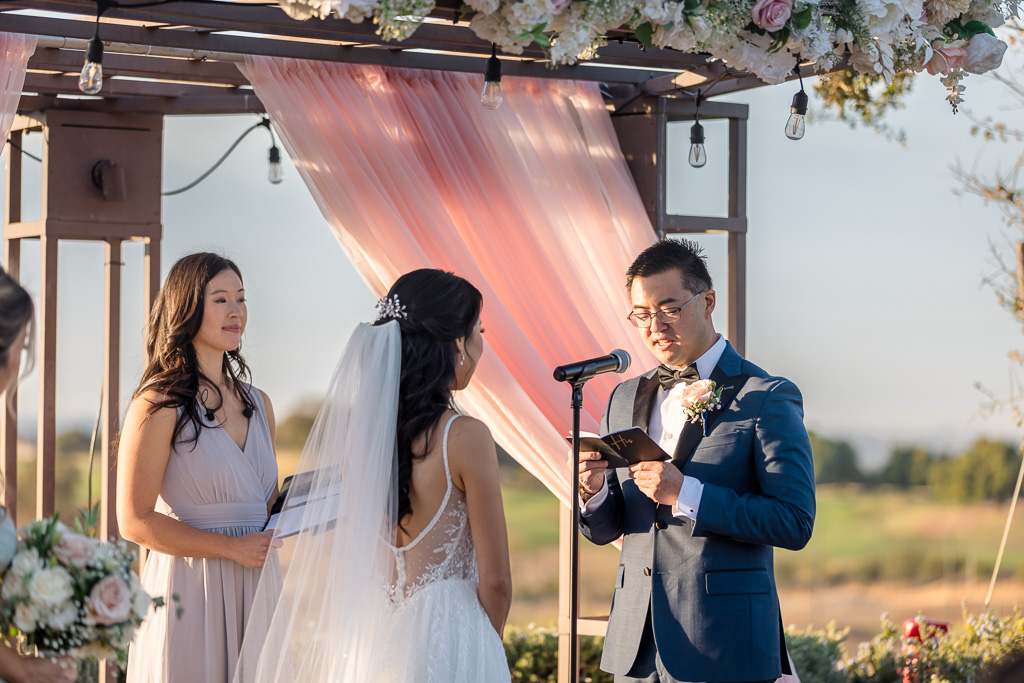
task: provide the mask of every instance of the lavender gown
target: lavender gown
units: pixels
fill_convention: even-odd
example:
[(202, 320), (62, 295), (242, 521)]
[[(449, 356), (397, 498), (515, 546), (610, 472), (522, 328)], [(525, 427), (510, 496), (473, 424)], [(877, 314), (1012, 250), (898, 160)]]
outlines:
[[(230, 560), (180, 557), (150, 551), (140, 580), (151, 596), (164, 596), (166, 607), (153, 609), (131, 644), (127, 676), (128, 683), (214, 683), (231, 681), (261, 570), (246, 568)], [(277, 483), (277, 465), (261, 392), (253, 387), (249, 395), (256, 411), (251, 419), (244, 449), (240, 449), (230, 436), (215, 424), (205, 422), (193, 451), (188, 439), (172, 448), (155, 510), (198, 528), (234, 537), (262, 530), (267, 518), (267, 502)], [(274, 554), (264, 571), (281, 573)]]

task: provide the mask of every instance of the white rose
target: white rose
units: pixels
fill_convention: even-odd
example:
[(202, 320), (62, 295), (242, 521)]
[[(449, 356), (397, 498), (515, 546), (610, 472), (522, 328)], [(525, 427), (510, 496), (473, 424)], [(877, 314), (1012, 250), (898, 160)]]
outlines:
[(56, 610), (50, 614), (46, 619), (47, 624), (52, 628), (59, 631), (64, 631), (74, 624), (78, 617), (78, 610), (76, 605), (72, 602), (68, 602), (62, 609)]
[(982, 74), (999, 67), (1007, 47), (1006, 43), (987, 33), (979, 33), (971, 38), (966, 47), (966, 54), (962, 66), (964, 71), (974, 74)]
[(72, 598), (73, 592), (72, 580), (67, 571), (60, 566), (39, 570), (30, 580), (28, 588), (31, 599), (46, 606), (59, 606)]
[(980, 21), (984, 23), (993, 29), (997, 28), (1005, 24), (1005, 18), (1000, 10), (982, 1), (974, 0), (971, 5), (967, 13), (968, 18)]
[(29, 548), (16, 554), (12, 562), (10, 572), (14, 577), (23, 578), (32, 573), (41, 567), (38, 551), (34, 548)]
[(24, 633), (30, 633), (36, 629), (38, 618), (38, 612), (35, 607), (30, 604), (23, 603), (16, 606), (14, 617), (14, 623), (17, 628)]
[(132, 596), (132, 609), (136, 617), (141, 620), (146, 617), (152, 603), (152, 597), (145, 591), (136, 575), (132, 573), (129, 580), (129, 584)]

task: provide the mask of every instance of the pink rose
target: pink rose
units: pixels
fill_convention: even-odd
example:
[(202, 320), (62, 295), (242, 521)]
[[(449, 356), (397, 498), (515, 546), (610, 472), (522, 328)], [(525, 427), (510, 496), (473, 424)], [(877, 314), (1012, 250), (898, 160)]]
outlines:
[(792, 0), (757, 0), (751, 10), (753, 22), (759, 27), (767, 31), (774, 32), (783, 28), (791, 15), (792, 5)]
[(75, 533), (65, 531), (62, 535), (60, 542), (53, 547), (53, 553), (62, 564), (79, 568), (85, 567), (94, 557), (97, 546), (97, 540)]
[(563, 10), (569, 5), (571, 0), (550, 0), (553, 8), (553, 14), (559, 14)]
[(692, 383), (685, 387), (682, 393), (681, 399), (683, 407), (688, 407), (700, 402), (710, 401), (714, 397), (713, 386), (713, 382), (707, 379), (703, 379)]
[(114, 576), (108, 576), (96, 584), (86, 602), (86, 606), (96, 623), (104, 625), (112, 625), (126, 621), (131, 613), (132, 603), (129, 587), (122, 579)]
[(930, 75), (948, 74), (951, 69), (960, 68), (967, 54), (965, 47), (955, 45), (963, 45), (960, 41), (952, 44), (937, 40), (933, 45), (932, 57), (921, 65)]

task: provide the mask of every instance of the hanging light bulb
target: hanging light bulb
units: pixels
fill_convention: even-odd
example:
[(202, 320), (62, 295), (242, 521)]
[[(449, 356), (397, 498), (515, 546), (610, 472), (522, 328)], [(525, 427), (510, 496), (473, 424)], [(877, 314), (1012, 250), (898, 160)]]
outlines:
[(503, 96), (500, 82), (501, 80), (501, 63), (496, 54), (496, 46), (492, 43), (492, 55), (487, 60), (485, 72), (485, 82), (484, 87), (481, 93), (481, 102), (486, 109), (496, 109), (503, 103)]
[(696, 119), (690, 131), (690, 138), (691, 144), (688, 159), (689, 165), (695, 168), (701, 168), (706, 165), (707, 158), (704, 143), (704, 131), (703, 127)]
[(269, 162), (268, 179), (271, 184), (280, 184), (284, 178), (283, 167), (281, 163), (281, 157), (279, 148), (274, 144), (270, 149), (268, 158)]
[(803, 138), (805, 131), (805, 119), (808, 109), (808, 97), (804, 89), (800, 72), (799, 61), (794, 70), (800, 81), (800, 89), (793, 97), (791, 108), (791, 114), (786, 124), (785, 131), (786, 136), (792, 140), (799, 140)]
[(80, 75), (79, 88), (85, 94), (94, 95), (100, 92), (102, 85), (102, 72), (103, 42), (99, 39), (98, 34), (89, 42), (85, 62)]
[(805, 131), (805, 119), (808, 108), (808, 96), (802, 87), (799, 92), (794, 95), (791, 108), (791, 114), (786, 124), (785, 133), (788, 138), (794, 140), (799, 140), (803, 138)]
[(690, 135), (691, 144), (688, 158), (688, 162), (691, 167), (698, 168), (705, 166), (707, 159), (704, 144), (704, 131), (703, 127), (699, 122), (699, 109), (702, 99), (702, 95), (699, 90), (696, 97), (696, 104), (694, 124), (691, 128)]

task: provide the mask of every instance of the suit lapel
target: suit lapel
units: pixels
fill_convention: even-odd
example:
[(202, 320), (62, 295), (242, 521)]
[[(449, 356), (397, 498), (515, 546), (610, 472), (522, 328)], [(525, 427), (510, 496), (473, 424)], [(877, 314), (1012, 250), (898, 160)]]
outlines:
[(720, 398), (720, 407), (708, 414), (708, 433), (713, 429), (716, 419), (723, 414), (744, 384), (749, 379), (749, 375), (741, 375), (727, 376), (720, 366), (716, 366), (711, 375), (712, 382), (715, 382), (716, 387), (724, 387), (723, 391)]
[(641, 376), (638, 385), (634, 402), (633, 425), (643, 428), (646, 432), (649, 428), (652, 408), (655, 396), (660, 387), (660, 384), (656, 376)]
[[(709, 435), (719, 415), (724, 414), (730, 404), (749, 377), (749, 375), (738, 374), (741, 357), (728, 344), (719, 362), (713, 370), (710, 377), (717, 387), (725, 387), (720, 398), (720, 407), (707, 414), (707, 431)], [(671, 461), (681, 470), (693, 455), (703, 438), (705, 430), (703, 423), (699, 420), (695, 422), (687, 422), (682, 430)], [(727, 374), (727, 370), (733, 370), (738, 373), (734, 375)]]

